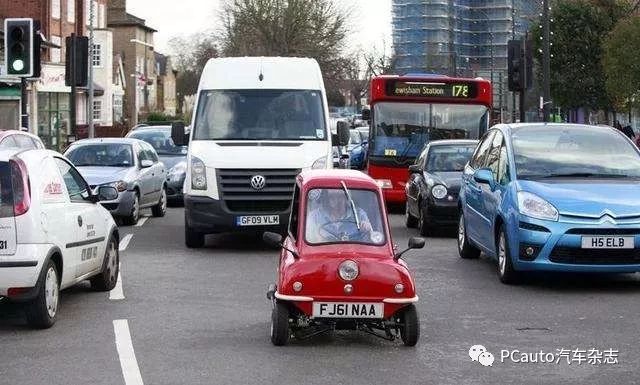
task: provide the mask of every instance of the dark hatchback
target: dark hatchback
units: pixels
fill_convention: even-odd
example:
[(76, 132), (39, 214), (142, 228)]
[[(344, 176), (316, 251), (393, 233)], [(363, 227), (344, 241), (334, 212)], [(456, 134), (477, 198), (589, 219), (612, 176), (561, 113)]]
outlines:
[(406, 225), (410, 228), (417, 227), (422, 235), (430, 235), (435, 227), (453, 227), (457, 225), (458, 217), (458, 196), (464, 167), (474, 152), (478, 143), (478, 140), (440, 140), (428, 143), (417, 159), (415, 164), (409, 167), (409, 178), (405, 186), (406, 198)]

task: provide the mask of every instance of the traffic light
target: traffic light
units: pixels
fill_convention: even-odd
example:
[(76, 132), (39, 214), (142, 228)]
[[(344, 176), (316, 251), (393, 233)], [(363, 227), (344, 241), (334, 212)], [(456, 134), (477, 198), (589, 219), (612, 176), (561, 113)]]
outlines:
[(88, 54), (89, 41), (88, 37), (72, 35), (65, 38), (66, 51), (65, 62), (65, 84), (68, 86), (72, 86), (73, 79), (75, 79), (75, 86), (80, 87), (86, 87), (88, 84), (88, 65), (89, 61)]
[(18, 18), (13, 19), (5, 19), (4, 29), (5, 33), (5, 61), (8, 76), (27, 77), (34, 77), (34, 50), (35, 46), (34, 41), (34, 24), (32, 19)]
[(527, 88), (525, 84), (525, 67), (523, 51), (523, 45), (521, 40), (510, 40), (508, 43), (508, 87), (509, 91), (517, 92), (522, 91)]

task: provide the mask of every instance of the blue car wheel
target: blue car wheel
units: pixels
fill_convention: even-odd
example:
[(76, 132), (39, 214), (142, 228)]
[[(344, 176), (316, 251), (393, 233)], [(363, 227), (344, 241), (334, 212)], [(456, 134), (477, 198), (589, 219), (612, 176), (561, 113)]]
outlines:
[(499, 232), (497, 249), (498, 265), (498, 275), (501, 282), (505, 284), (517, 284), (520, 280), (519, 272), (515, 270), (509, 250), (505, 229), (503, 224)]

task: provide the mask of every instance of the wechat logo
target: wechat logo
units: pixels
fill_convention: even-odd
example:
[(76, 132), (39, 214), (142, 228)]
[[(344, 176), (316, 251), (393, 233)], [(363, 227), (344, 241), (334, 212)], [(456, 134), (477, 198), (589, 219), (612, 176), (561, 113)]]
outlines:
[(472, 361), (478, 361), (481, 365), (485, 366), (492, 366), (495, 359), (492, 353), (488, 352), (486, 348), (482, 345), (473, 345), (469, 350), (469, 355)]

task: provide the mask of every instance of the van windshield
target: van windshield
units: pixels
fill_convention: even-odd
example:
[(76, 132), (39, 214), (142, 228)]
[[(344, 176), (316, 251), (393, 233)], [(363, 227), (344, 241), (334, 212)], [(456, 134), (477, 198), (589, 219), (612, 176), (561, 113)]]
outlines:
[(194, 128), (192, 135), (195, 140), (327, 140), (322, 94), (316, 90), (248, 90), (205, 90), (201, 92), (197, 110)]

